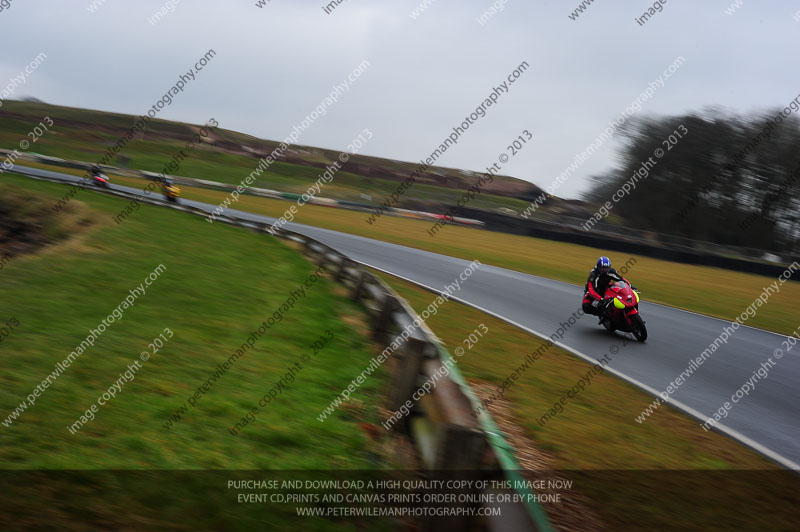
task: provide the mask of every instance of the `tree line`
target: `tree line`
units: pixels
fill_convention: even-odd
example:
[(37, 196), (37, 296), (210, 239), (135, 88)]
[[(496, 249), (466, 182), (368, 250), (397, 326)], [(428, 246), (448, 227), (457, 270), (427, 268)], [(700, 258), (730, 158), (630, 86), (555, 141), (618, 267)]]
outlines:
[[(638, 181), (636, 189), (616, 203), (613, 211), (622, 218), (626, 226), (723, 244), (744, 246), (783, 252), (798, 250), (800, 235), (800, 119), (783, 109), (753, 114), (735, 114), (715, 108), (703, 111), (671, 116), (650, 116), (631, 120), (619, 129), (621, 144), (614, 167), (608, 172), (592, 176), (592, 186), (583, 199), (604, 204), (648, 159), (657, 161), (646, 177)], [(661, 157), (651, 159), (658, 148), (664, 150)], [(688, 132), (679, 138), (674, 133), (685, 128)]]

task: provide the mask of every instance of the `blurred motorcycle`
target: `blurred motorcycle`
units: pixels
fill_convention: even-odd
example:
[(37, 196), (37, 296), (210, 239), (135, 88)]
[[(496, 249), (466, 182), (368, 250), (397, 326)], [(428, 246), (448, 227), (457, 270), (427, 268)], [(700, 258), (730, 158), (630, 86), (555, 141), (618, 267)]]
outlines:
[(621, 281), (614, 283), (610, 283), (604, 295), (604, 306), (601, 322), (606, 329), (612, 332), (616, 330), (633, 333), (638, 341), (645, 342), (648, 334), (645, 323), (638, 310), (639, 294), (630, 284)]
[(110, 180), (108, 176), (102, 173), (96, 173), (92, 175), (93, 179), (93, 183), (98, 186), (104, 187), (108, 187)]
[(180, 188), (175, 185), (170, 179), (164, 179), (162, 186), (162, 191), (168, 201), (175, 203), (179, 203), (180, 192)]

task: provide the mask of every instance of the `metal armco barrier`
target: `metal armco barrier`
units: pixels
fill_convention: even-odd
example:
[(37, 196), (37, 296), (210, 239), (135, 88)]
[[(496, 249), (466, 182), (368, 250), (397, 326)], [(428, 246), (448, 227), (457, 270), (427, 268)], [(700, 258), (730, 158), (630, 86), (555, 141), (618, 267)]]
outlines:
[[(440, 475), (450, 470), (454, 476), (468, 474), (474, 479), (524, 481), (513, 450), (490, 415), (484, 411), (476, 420), (469, 414), (481, 405), (447, 350), (406, 301), (362, 265), (338, 251), (301, 233), (280, 228), (274, 230), (274, 236), (299, 243), (310, 257), (350, 290), (353, 299), (362, 303), (371, 316), (373, 336), (384, 345), (389, 345), (407, 325), (418, 319), (419, 325), (408, 339), (390, 356), (395, 359), (388, 399), (389, 406), (395, 409), (409, 399), (419, 386), (447, 361), (453, 361), (447, 374), (437, 379), (437, 385), (417, 402), (409, 416), (392, 427), (411, 437), (424, 467)], [(516, 531), (555, 532), (543, 508), (532, 499), (530, 490), (520, 488), (510, 491), (523, 496), (521, 502), (503, 503), (501, 516), (449, 518), (444, 525), (440, 520), (423, 523), (423, 530), (444, 530), (465, 531), (477, 524), (484, 524), (489, 531)], [(199, 208), (107, 188), (92, 188), (97, 192), (170, 208), (205, 217), (209, 213)], [(272, 226), (222, 213), (215, 221), (267, 233)], [(70, 184), (55, 178), (29, 175), (33, 178), (63, 184)], [(483, 493), (507, 493), (488, 486)]]
[[(99, 165), (104, 172), (126, 177), (151, 180), (164, 177), (169, 178), (177, 184), (194, 187), (227, 192), (231, 192), (237, 189), (236, 185), (213, 181), (133, 169), (120, 168), (109, 165)], [(93, 164), (81, 161), (68, 160), (36, 154), (26, 153), (18, 153), (16, 159), (60, 167), (83, 170), (89, 170)], [(308, 203), (361, 212), (371, 213), (375, 210), (374, 206), (355, 202), (312, 196)], [(246, 187), (242, 194), (294, 202), (301, 196), (298, 194), (254, 187)], [(442, 218), (431, 213), (388, 207), (382, 214), (389, 216), (437, 221)], [(457, 225), (474, 226), (482, 226), (485, 222), (462, 217), (454, 217), (449, 223)], [(13, 153), (11, 150), (0, 149), (0, 155)]]

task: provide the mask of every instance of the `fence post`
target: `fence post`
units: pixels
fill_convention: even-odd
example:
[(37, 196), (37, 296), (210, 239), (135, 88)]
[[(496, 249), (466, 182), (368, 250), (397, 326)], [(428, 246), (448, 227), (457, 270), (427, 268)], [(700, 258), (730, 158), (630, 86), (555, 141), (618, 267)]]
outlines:
[(393, 312), (398, 305), (396, 298), (390, 292), (384, 292), (384, 297), (378, 314), (375, 320), (373, 331), (375, 338), (380, 340), (390, 332)]
[[(401, 348), (392, 355), (397, 359), (394, 366), (393, 376), (390, 385), (388, 406), (393, 411), (397, 411), (412, 395), (416, 389), (418, 377), (421, 369), (424, 351), (427, 343), (416, 338), (409, 337)], [(401, 424), (397, 424), (392, 426), (398, 428)]]
[(354, 285), (351, 297), (355, 302), (360, 300), (362, 290), (366, 279), (367, 273), (366, 269), (360, 268), (355, 276), (357, 276), (356, 281)]
[(324, 248), (323, 249), (318, 255), (316, 258), (316, 261), (319, 266), (325, 268), (329, 261), (328, 254), (328, 250)]
[(434, 470), (474, 470), (479, 469), (486, 446), (486, 439), (484, 433), (477, 429), (459, 425), (447, 424), (443, 429), (437, 450)]
[(340, 282), (345, 278), (346, 274), (346, 268), (351, 264), (351, 260), (343, 255), (342, 254), (340, 263), (335, 276), (335, 281)]

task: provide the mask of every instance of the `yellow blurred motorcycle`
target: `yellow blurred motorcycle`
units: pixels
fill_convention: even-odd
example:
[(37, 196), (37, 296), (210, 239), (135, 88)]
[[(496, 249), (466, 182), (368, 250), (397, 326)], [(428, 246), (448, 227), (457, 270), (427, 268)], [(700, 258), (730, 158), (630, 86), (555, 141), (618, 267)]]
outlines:
[(167, 200), (174, 203), (178, 203), (180, 195), (180, 188), (175, 185), (171, 180), (165, 179), (162, 184), (162, 191)]

